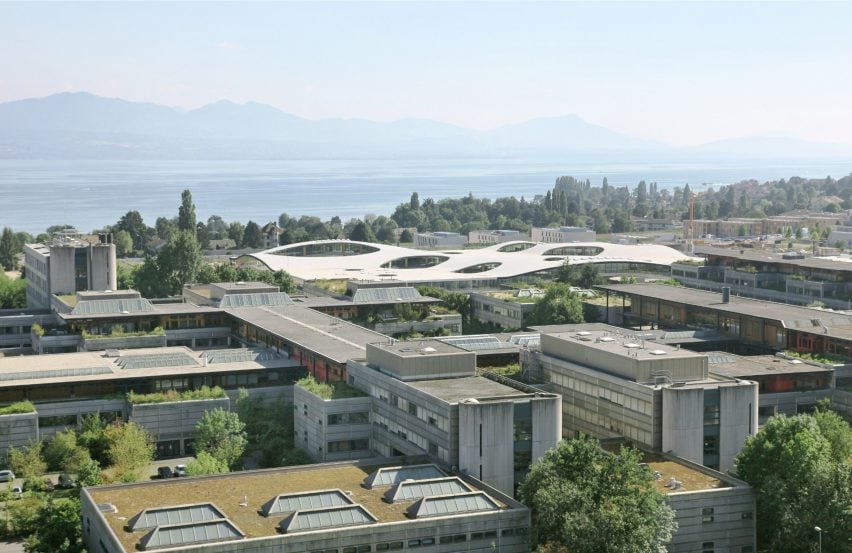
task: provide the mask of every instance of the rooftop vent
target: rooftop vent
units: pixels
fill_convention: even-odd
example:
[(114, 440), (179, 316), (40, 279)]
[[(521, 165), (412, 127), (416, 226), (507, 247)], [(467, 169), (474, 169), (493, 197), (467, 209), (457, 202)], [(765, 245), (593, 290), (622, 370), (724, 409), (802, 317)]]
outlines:
[(599, 338), (599, 341), (602, 342), (611, 342), (615, 341), (615, 339), (609, 336), (606, 336)]
[(97, 505), (98, 510), (103, 513), (117, 513), (118, 509), (113, 504), (109, 503), (101, 503)]
[(668, 354), (667, 353), (667, 352), (663, 350), (657, 349), (655, 350), (650, 350), (648, 353), (652, 355), (658, 355), (656, 356)]
[(577, 331), (577, 336), (587, 336), (591, 335), (591, 332), (587, 331), (579, 331), (578, 333)]
[(640, 345), (636, 343), (630, 342), (624, 344), (624, 347), (629, 349), (633, 349), (640, 348)]

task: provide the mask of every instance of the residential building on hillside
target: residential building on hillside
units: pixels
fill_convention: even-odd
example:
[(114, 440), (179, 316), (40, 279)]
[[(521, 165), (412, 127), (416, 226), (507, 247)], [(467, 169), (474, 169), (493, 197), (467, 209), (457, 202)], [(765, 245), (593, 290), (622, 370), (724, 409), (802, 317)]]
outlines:
[(183, 553), (278, 553), (285, 552), (362, 553), (413, 549), (446, 553), (458, 552), (489, 553), (493, 551), (520, 553), (529, 551), (530, 511), (512, 498), (466, 475), (448, 472), (437, 466), (413, 459), (402, 465), (399, 460), (370, 459), (354, 462), (322, 464), (192, 478), (85, 488), (81, 493), (83, 540), (88, 550), (106, 553), (127, 553), (163, 549)]
[(703, 219), (696, 219), (693, 224), (694, 233), (695, 237), (720, 237), (724, 238), (742, 236), (760, 236), (772, 234), (784, 234), (786, 230), (790, 229), (794, 232), (798, 229), (809, 229), (818, 226), (828, 228), (838, 225), (842, 225), (847, 216), (843, 213), (833, 214), (823, 212), (813, 213), (793, 214), (773, 216), (764, 218), (735, 218), (711, 220)]
[(269, 222), (261, 228), (262, 240), (262, 248), (267, 249), (277, 247), (279, 244), (279, 237), (285, 231), (272, 222)]
[(533, 227), (531, 230), (531, 239), (533, 242), (556, 243), (589, 242), (596, 242), (596, 235), (595, 231), (582, 227), (563, 226), (561, 227)]

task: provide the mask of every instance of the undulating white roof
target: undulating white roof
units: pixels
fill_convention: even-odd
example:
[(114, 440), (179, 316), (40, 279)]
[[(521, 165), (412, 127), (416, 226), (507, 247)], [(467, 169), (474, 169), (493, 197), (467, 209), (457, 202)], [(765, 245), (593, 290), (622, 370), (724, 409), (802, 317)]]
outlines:
[(567, 260), (569, 264), (606, 263), (626, 262), (667, 266), (689, 257), (670, 247), (650, 244), (628, 245), (597, 242), (579, 243), (537, 243), (526, 241), (507, 242), (477, 249), (448, 249), (424, 250), (388, 245), (342, 240), (322, 240), (287, 245), (240, 257), (239, 263), (261, 263), (272, 270), (282, 270), (303, 281), (331, 279), (378, 280), (400, 280), (410, 282), (423, 282), (506, 279), (558, 268)]

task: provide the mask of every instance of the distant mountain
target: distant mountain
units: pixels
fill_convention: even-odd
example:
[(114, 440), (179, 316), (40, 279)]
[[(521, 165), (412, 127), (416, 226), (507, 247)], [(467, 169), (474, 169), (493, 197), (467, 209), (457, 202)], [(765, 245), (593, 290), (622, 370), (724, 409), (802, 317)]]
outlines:
[(749, 136), (711, 142), (692, 148), (696, 153), (703, 154), (758, 158), (791, 158), (795, 159), (808, 158), (832, 158), (852, 156), (852, 146), (842, 144), (801, 140), (796, 138), (773, 136)]
[(188, 112), (149, 103), (132, 102), (80, 92), (56, 94), (48, 97), (0, 103), (0, 159), (237, 159), (447, 157), (547, 157), (622, 160), (627, 156), (666, 159), (694, 155), (747, 155), (751, 152), (767, 152), (785, 156), (790, 152), (828, 152), (832, 155), (846, 155), (852, 148), (812, 143), (805, 150), (795, 141), (776, 143), (746, 139), (718, 142), (691, 149), (675, 149), (660, 143), (638, 139), (587, 122), (577, 116), (541, 118), (488, 131), (478, 131), (429, 120), (403, 119), (388, 123), (359, 119), (333, 119), (311, 120), (289, 114), (271, 106), (252, 102), (241, 104), (223, 100)]

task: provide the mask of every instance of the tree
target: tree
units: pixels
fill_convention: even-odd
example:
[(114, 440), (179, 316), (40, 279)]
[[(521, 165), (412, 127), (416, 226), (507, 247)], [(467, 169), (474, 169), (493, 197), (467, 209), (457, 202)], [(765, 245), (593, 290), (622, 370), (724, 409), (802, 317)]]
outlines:
[(599, 277), (599, 271), (596, 265), (587, 262), (582, 268), (579, 282), (581, 287), (589, 289), (596, 285)]
[(544, 546), (545, 551), (569, 551), (573, 553), (597, 553), (601, 551), (616, 553), (665, 553), (667, 544), (677, 527), (673, 511), (662, 494), (653, 487), (651, 473), (639, 465), (640, 452), (626, 447), (614, 454), (604, 451), (592, 437), (561, 442), (536, 463), (520, 486), (518, 496), (532, 511), (532, 546)]
[(848, 456), (852, 435), (849, 425), (836, 416), (823, 413), (817, 415), (777, 416), (770, 418), (757, 434), (748, 439), (736, 459), (736, 475), (753, 486), (757, 496), (757, 536), (759, 549), (779, 553), (796, 553), (810, 550), (815, 540), (813, 527), (820, 526), (823, 530), (824, 551), (852, 551), (848, 538), (852, 533), (852, 461)]
[(402, 243), (410, 243), (414, 241), (414, 238), (410, 230), (406, 228), (400, 234), (399, 241)]
[(56, 472), (60, 472), (77, 474), (81, 468), (88, 464), (92, 461), (89, 451), (85, 448), (78, 445), (78, 437), (75, 430), (69, 429), (64, 431), (56, 433), (47, 444), (44, 448), (43, 455), (49, 469)]
[(118, 257), (126, 257), (135, 250), (132, 237), (126, 230), (121, 230), (115, 233), (113, 240), (116, 248), (116, 253)]
[(20, 250), (16, 237), (12, 229), (8, 227), (4, 227), (0, 239), (0, 265), (4, 271), (9, 271), (13, 270), (17, 267), (16, 255)]
[(416, 191), (411, 194), (409, 205), (411, 210), (418, 210), (420, 207), (419, 195)]
[(4, 273), (0, 272), (0, 309), (17, 308), (22, 308), (26, 306), (26, 281), (21, 278), (12, 279), (6, 276)]
[(165, 217), (158, 217), (155, 223), (156, 233), (160, 239), (167, 240), (173, 232), (177, 230), (177, 226), (176, 222)]
[(239, 247), (243, 239), (244, 232), (245, 226), (238, 221), (234, 221), (229, 224), (227, 231), (227, 236)]
[(571, 324), (584, 322), (582, 303), (577, 295), (571, 292), (568, 286), (564, 284), (554, 284), (547, 291), (544, 296), (537, 301), (533, 311), (530, 324), (544, 325), (551, 324)]
[(204, 416), (196, 425), (196, 433), (195, 446), (197, 451), (208, 453), (218, 461), (232, 469), (236, 468), (245, 450), (247, 443), (245, 425), (240, 419), (237, 413), (218, 408), (205, 412)]
[(8, 453), (8, 460), (9, 468), (20, 478), (27, 480), (39, 478), (44, 475), (47, 469), (47, 465), (42, 457), (42, 452), (43, 444), (39, 441), (31, 441), (27, 444), (18, 448), (10, 447)]
[(157, 276), (168, 294), (178, 294), (185, 284), (194, 282), (202, 263), (202, 253), (196, 237), (195, 231), (186, 231), (180, 230), (173, 234), (170, 239), (157, 256), (155, 265)]
[(80, 467), (77, 472), (77, 482), (78, 486), (83, 487), (94, 486), (102, 484), (103, 480), (100, 466), (98, 462), (90, 459), (88, 463), (86, 463)]
[(263, 237), (261, 229), (259, 225), (253, 221), (249, 221), (246, 225), (240, 242), (242, 247), (247, 248), (260, 248), (263, 241)]
[(229, 469), (228, 465), (220, 461), (209, 453), (205, 451), (201, 451), (197, 455), (195, 460), (187, 463), (186, 471), (189, 476), (197, 476), (215, 474), (226, 473)]
[(28, 537), (25, 544), (25, 552), (30, 553), (86, 553), (82, 539), (81, 511), (79, 499), (73, 498), (63, 498), (57, 499), (50, 498), (39, 508), (36, 514), (35, 532)]
[(81, 427), (78, 436), (78, 443), (89, 451), (91, 457), (102, 465), (106, 465), (109, 461), (107, 452), (109, 445), (105, 433), (107, 424), (102, 419), (99, 412), (83, 414), (81, 420)]
[(353, 228), (349, 236), (349, 240), (364, 242), (375, 242), (376, 238), (370, 226), (362, 221), (358, 221)]
[(155, 448), (150, 436), (144, 428), (133, 422), (118, 421), (106, 427), (104, 434), (107, 446), (107, 455), (115, 477), (127, 481), (138, 480), (138, 472), (152, 462), (154, 455)]
[(145, 224), (141, 215), (138, 211), (133, 210), (128, 212), (120, 219), (115, 227), (116, 231), (124, 231), (128, 233), (132, 240), (132, 248), (138, 251), (143, 250), (147, 241), (149, 233), (149, 229)]
[(837, 240), (834, 245), (835, 248), (842, 252), (846, 249), (847, 245), (847, 241), (845, 240)]
[(181, 193), (181, 205), (179, 209), (177, 226), (179, 230), (195, 232), (197, 223), (196, 218), (195, 207), (192, 200), (192, 195), (190, 190), (186, 189)]

